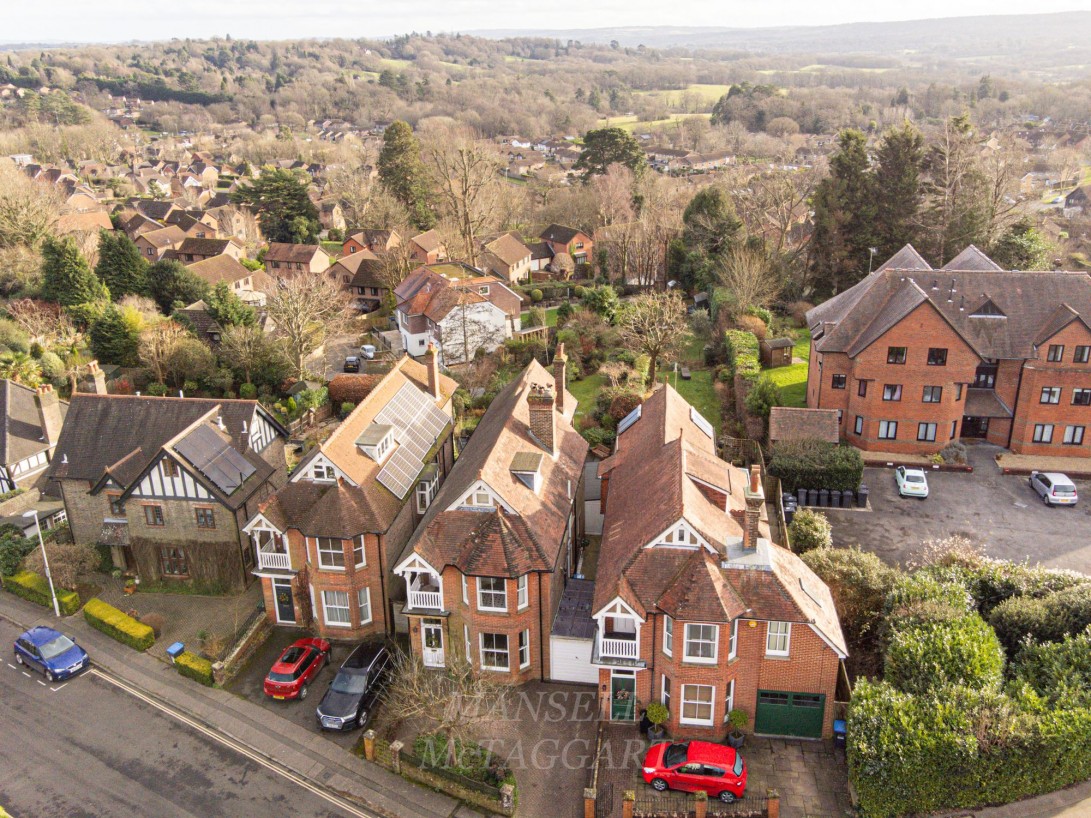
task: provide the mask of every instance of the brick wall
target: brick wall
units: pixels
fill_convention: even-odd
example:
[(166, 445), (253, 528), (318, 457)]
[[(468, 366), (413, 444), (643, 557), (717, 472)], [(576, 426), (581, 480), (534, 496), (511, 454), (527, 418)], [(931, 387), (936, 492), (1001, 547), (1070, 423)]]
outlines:
[[(380, 581), (379, 538), (373, 534), (364, 535), (365, 566), (355, 567), (354, 540), (341, 540), (345, 563), (344, 570), (322, 569), (319, 565), (316, 540), (312, 537), (305, 545), (296, 531), (295, 549), (296, 553), (306, 547), (309, 581), (314, 593), (314, 629), (325, 638), (335, 640), (356, 640), (385, 633), (387, 626), (386, 607), (383, 600), (382, 585)], [(347, 593), (351, 621), (349, 626), (327, 623), (321, 595), (323, 591), (342, 591)], [(370, 602), (371, 622), (362, 623), (356, 595), (365, 587), (370, 590)]]

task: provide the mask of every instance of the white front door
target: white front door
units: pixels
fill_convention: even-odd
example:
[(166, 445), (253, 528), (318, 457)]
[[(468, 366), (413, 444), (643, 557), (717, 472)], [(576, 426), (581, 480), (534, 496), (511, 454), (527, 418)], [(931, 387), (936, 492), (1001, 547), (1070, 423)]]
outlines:
[(424, 665), (430, 667), (444, 667), (444, 641), (442, 620), (436, 619), (423, 619), (422, 624), (422, 657)]

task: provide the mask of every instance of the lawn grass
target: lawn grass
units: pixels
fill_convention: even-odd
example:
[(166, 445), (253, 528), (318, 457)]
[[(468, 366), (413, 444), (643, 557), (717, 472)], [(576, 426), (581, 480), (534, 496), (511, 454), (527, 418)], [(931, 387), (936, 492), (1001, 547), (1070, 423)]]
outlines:
[(568, 389), (577, 401), (577, 408), (575, 414), (576, 419), (586, 414), (594, 407), (595, 401), (599, 393), (605, 385), (607, 378), (601, 374), (593, 374), (578, 380), (569, 381)]
[(810, 343), (811, 337), (809, 329), (806, 328), (796, 329), (795, 335), (796, 339), (793, 349), (793, 356), (809, 362), (810, 352)]
[(683, 90), (657, 90), (637, 91), (633, 94), (658, 100), (671, 107), (681, 107), (686, 100), (686, 95), (696, 96), (702, 104), (711, 108), (722, 96), (730, 91), (732, 85), (724, 84), (710, 84), (694, 83), (689, 85)]
[(655, 120), (641, 120), (636, 115), (618, 116), (599, 119), (597, 127), (601, 128), (612, 127), (618, 127), (631, 132), (644, 129), (651, 130), (660, 129), (668, 127), (677, 127), (681, 121), (688, 118), (697, 117), (709, 118), (710, 113), (671, 113), (667, 118)]
[(720, 403), (713, 387), (713, 373), (709, 370), (694, 370), (691, 374), (691, 380), (683, 380), (679, 372), (676, 382), (673, 371), (660, 373), (656, 378), (661, 382), (669, 382), (687, 402), (712, 424), (714, 429), (720, 430), (722, 421)]
[[(557, 313), (558, 307), (553, 307), (545, 310), (545, 315), (546, 325), (549, 327), (555, 327), (557, 322)], [(524, 330), (529, 328), (526, 322), (529, 314), (528, 310), (521, 313), (521, 325)]]
[(769, 370), (763, 372), (780, 388), (783, 405), (793, 407), (806, 407), (806, 395), (808, 368), (808, 363), (801, 363)]

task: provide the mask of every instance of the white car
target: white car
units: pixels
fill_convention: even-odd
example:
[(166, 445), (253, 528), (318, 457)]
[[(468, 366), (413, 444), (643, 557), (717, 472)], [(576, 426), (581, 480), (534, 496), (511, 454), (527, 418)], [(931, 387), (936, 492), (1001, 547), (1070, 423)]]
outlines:
[(376, 352), (376, 346), (369, 344), (365, 344), (360, 346), (360, 353), (364, 359), (374, 359)]
[(915, 497), (923, 499), (928, 498), (929, 490), (925, 471), (917, 468), (908, 468), (904, 466), (898, 466), (895, 470), (895, 477), (899, 495), (905, 497)]
[(1046, 505), (1075, 505), (1078, 498), (1076, 486), (1067, 476), (1061, 473), (1052, 473), (1032, 471), (1029, 478), (1030, 485), (1038, 494)]

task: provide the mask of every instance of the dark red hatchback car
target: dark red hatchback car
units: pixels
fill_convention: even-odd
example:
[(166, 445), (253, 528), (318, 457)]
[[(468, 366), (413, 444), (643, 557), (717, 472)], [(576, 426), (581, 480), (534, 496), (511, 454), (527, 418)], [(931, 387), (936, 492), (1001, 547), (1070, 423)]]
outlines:
[(744, 796), (746, 788), (747, 772), (745, 762), (735, 749), (714, 743), (699, 741), (681, 743), (658, 743), (649, 748), (644, 760), (642, 771), (644, 781), (660, 792), (671, 789), (689, 792), (704, 791), (710, 796), (729, 803)]
[(315, 638), (304, 638), (296, 641), (284, 651), (268, 673), (263, 686), (265, 694), (275, 699), (305, 699), (308, 692), (308, 686), (326, 664), (330, 654), (331, 646), (327, 640)]

